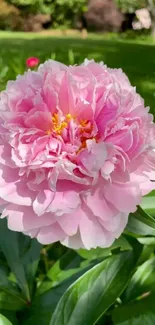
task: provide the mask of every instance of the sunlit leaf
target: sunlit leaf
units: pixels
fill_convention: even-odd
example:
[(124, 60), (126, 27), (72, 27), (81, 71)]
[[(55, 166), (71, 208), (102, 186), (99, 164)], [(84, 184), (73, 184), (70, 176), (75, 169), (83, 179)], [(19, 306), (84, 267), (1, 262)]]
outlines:
[(97, 321), (113, 303), (120, 294), (121, 294), (125, 287), (130, 276), (131, 272), (133, 268), (133, 257), (131, 252), (126, 252), (109, 258), (94, 267), (75, 282), (65, 293), (58, 304), (54, 313), (52, 317), (50, 325), (94, 325)]
[(13, 325), (7, 318), (0, 314), (0, 325)]
[(148, 293), (146, 292), (151, 292), (155, 291), (155, 257), (154, 257), (150, 259), (137, 268), (137, 269), (130, 281), (128, 287), (126, 291), (125, 298), (128, 301), (130, 301), (138, 297), (143, 294)]
[(138, 236), (139, 235), (145, 236), (148, 235), (155, 236), (155, 219), (148, 214), (140, 207), (138, 207), (137, 211), (133, 214), (130, 215), (128, 224), (126, 228), (127, 231), (134, 234)]

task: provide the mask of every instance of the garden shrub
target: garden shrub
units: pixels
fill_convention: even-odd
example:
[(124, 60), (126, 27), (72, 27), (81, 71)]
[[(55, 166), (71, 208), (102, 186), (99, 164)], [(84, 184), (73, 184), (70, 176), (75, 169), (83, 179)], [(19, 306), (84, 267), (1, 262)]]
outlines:
[(120, 30), (123, 20), (123, 15), (118, 9), (116, 6), (115, 2), (112, 0), (90, 0), (88, 6), (88, 10), (86, 14), (85, 15), (87, 22), (88, 29), (103, 31), (112, 31), (116, 32)]
[(3, 0), (0, 0), (0, 29), (5, 30), (13, 30), (20, 29), (21, 25), (20, 10), (13, 5), (7, 3)]

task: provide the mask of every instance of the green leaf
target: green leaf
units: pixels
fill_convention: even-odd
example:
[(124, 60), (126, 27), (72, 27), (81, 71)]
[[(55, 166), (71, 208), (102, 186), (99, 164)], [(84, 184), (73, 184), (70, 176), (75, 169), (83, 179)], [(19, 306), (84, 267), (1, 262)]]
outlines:
[(79, 271), (80, 265), (82, 261), (82, 258), (75, 252), (77, 251), (69, 250), (53, 265), (53, 266), (48, 272), (46, 276), (56, 284), (60, 282), (66, 278), (72, 275), (78, 271)]
[(61, 282), (70, 277), (81, 270), (81, 269), (85, 267), (86, 266), (81, 267), (81, 263), (83, 260), (77, 253), (77, 252), (72, 250), (68, 250), (50, 269), (47, 274), (45, 279), (40, 286), (37, 291), (37, 294), (41, 294), (44, 292), (57, 285)]
[(74, 65), (75, 61), (75, 58), (74, 53), (72, 49), (69, 49), (68, 52), (68, 57), (69, 63), (70, 65)]
[(136, 301), (127, 305), (122, 306), (115, 309), (112, 314), (113, 324), (116, 325), (154, 325), (155, 323), (155, 307), (154, 309), (155, 303), (155, 295), (151, 295), (151, 296), (146, 298), (139, 301)]
[(126, 236), (128, 241), (132, 248), (134, 256), (134, 259), (135, 265), (139, 264), (139, 260), (142, 254), (143, 250), (143, 248), (144, 246), (139, 243), (137, 239), (138, 238), (133, 237), (135, 236), (130, 236), (128, 235)]
[(152, 245), (143, 245), (142, 248), (143, 248), (137, 264), (137, 266), (139, 266), (143, 264), (146, 260), (149, 260), (153, 255), (154, 257), (154, 246)]
[(16, 285), (12, 283), (8, 279), (6, 274), (3, 269), (2, 271), (0, 268), (0, 309), (15, 310), (15, 311), (20, 310), (26, 307), (26, 302), (19, 291), (16, 287)]
[(1, 218), (0, 223), (0, 247), (7, 260), (8, 263), (13, 273), (15, 274), (18, 284), (22, 291), (27, 301), (30, 301), (32, 295), (35, 275), (39, 260), (41, 246), (36, 240), (32, 240), (28, 237), (16, 232), (10, 231), (7, 227), (6, 220)]
[(142, 198), (142, 201), (141, 206), (146, 212), (155, 217), (155, 191), (152, 191), (150, 194)]
[(139, 206), (137, 210), (134, 214), (130, 214), (128, 225), (127, 224), (126, 230), (130, 233), (132, 233), (138, 236), (138, 235), (147, 236), (145, 235), (150, 235), (155, 236), (155, 219), (148, 214), (140, 207)]
[[(65, 280), (61, 283), (53, 288), (51, 288), (51, 280), (49, 283), (49, 290), (45, 292), (42, 294), (37, 294), (34, 298), (33, 302), (29, 311), (27, 314), (27, 319), (24, 324), (25, 325), (37, 325), (41, 322), (39, 321), (42, 320), (41, 325), (45, 325), (49, 324), (52, 314), (53, 313), (55, 309), (57, 304), (61, 297), (70, 285), (76, 281), (79, 277), (90, 269), (95, 264), (89, 264), (88, 266), (76, 273), (72, 275), (72, 276)], [(45, 289), (48, 289), (48, 285), (47, 288)]]
[(18, 322), (16, 314), (17, 310), (15, 311), (11, 311), (0, 309), (0, 314), (1, 314), (5, 317), (12, 323), (14, 324), (12, 325), (19, 325), (19, 322)]
[[(21, 264), (22, 262), (25, 272), (26, 277), (28, 284), (31, 297), (35, 288), (34, 289), (35, 281), (35, 277), (38, 266), (39, 261), (40, 257), (40, 253), (42, 246), (36, 239), (33, 239), (33, 240), (26, 236), (23, 236), (21, 233), (19, 237), (21, 241), (21, 245), (20, 243), (18, 244), (24, 247), (26, 247), (25, 248), (20, 256)], [(24, 246), (24, 242), (25, 240), (25, 244)]]
[(145, 293), (155, 291), (155, 256), (144, 263), (140, 266), (138, 268), (131, 279), (131, 280), (126, 291), (125, 298), (126, 301), (130, 301), (140, 296)]
[(113, 303), (120, 294), (121, 294), (125, 287), (133, 269), (133, 257), (132, 252), (126, 252), (108, 258), (104, 261), (94, 267), (86, 273), (73, 284), (65, 293), (62, 297), (58, 304), (54, 313), (51, 320), (50, 325), (94, 325), (97, 321)]
[(12, 325), (12, 324), (7, 318), (0, 314), (0, 325)]
[(85, 268), (85, 265), (81, 265), (83, 260), (77, 253), (77, 252), (70, 249), (68, 249), (68, 251), (58, 260), (55, 263), (50, 269), (47, 273), (46, 277), (42, 283), (37, 290), (37, 294), (41, 294), (53, 287), (57, 285), (61, 282), (70, 277), (74, 274)]
[(86, 259), (91, 260), (97, 259), (102, 257), (106, 257), (112, 255), (112, 251), (115, 249), (120, 248), (121, 251), (131, 250), (132, 248), (131, 246), (125, 237), (122, 235), (119, 239), (115, 240), (115, 242), (108, 248), (102, 248), (98, 247), (95, 249), (86, 250), (84, 249), (80, 249), (77, 251), (79, 255)]
[(26, 307), (27, 307), (26, 303), (15, 289), (14, 292), (12, 289), (10, 292), (10, 288), (4, 289), (4, 288), (0, 290), (0, 308), (3, 309), (15, 311), (21, 310)]
[(136, 239), (140, 242), (138, 243), (141, 243), (142, 245), (155, 246), (155, 237), (141, 237)]
[(49, 310), (45, 312), (43, 311), (38, 311), (38, 313), (36, 309), (36, 314), (32, 315), (32, 313), (25, 322), (22, 322), (22, 325), (49, 325), (50, 320), (51, 316), (51, 311)]

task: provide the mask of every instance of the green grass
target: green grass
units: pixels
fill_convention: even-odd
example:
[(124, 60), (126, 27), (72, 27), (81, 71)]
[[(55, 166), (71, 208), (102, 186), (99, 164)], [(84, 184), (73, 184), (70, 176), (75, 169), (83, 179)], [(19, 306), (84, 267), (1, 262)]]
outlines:
[[(147, 105), (151, 106), (151, 111), (155, 113), (155, 43), (150, 38), (142, 37), (138, 39), (126, 39), (117, 35), (90, 35), (88, 39), (84, 40), (77, 36), (76, 38), (68, 37), (53, 37), (27, 33), (20, 33), (0, 32), (0, 58), (3, 60), (0, 62), (0, 88), (3, 89), (8, 79), (14, 79), (19, 72), (23, 74), (25, 67), (25, 59), (30, 56), (38, 56), (42, 62), (46, 59), (51, 58), (51, 55), (55, 56), (57, 60), (61, 61), (67, 64), (71, 61), (78, 64), (82, 62), (85, 57), (99, 61), (104, 61), (108, 66), (117, 68), (121, 67), (126, 73), (133, 84), (144, 98)], [(8, 66), (8, 71), (1, 76), (1, 72), (4, 66)]]

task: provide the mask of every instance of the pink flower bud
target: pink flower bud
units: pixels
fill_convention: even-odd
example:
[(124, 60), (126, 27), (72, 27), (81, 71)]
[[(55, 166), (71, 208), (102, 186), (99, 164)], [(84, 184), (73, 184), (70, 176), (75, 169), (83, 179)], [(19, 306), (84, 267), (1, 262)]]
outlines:
[(37, 66), (38, 66), (39, 62), (40, 62), (39, 58), (35, 57), (31, 57), (27, 59), (26, 62), (26, 66), (29, 68), (33, 68)]

